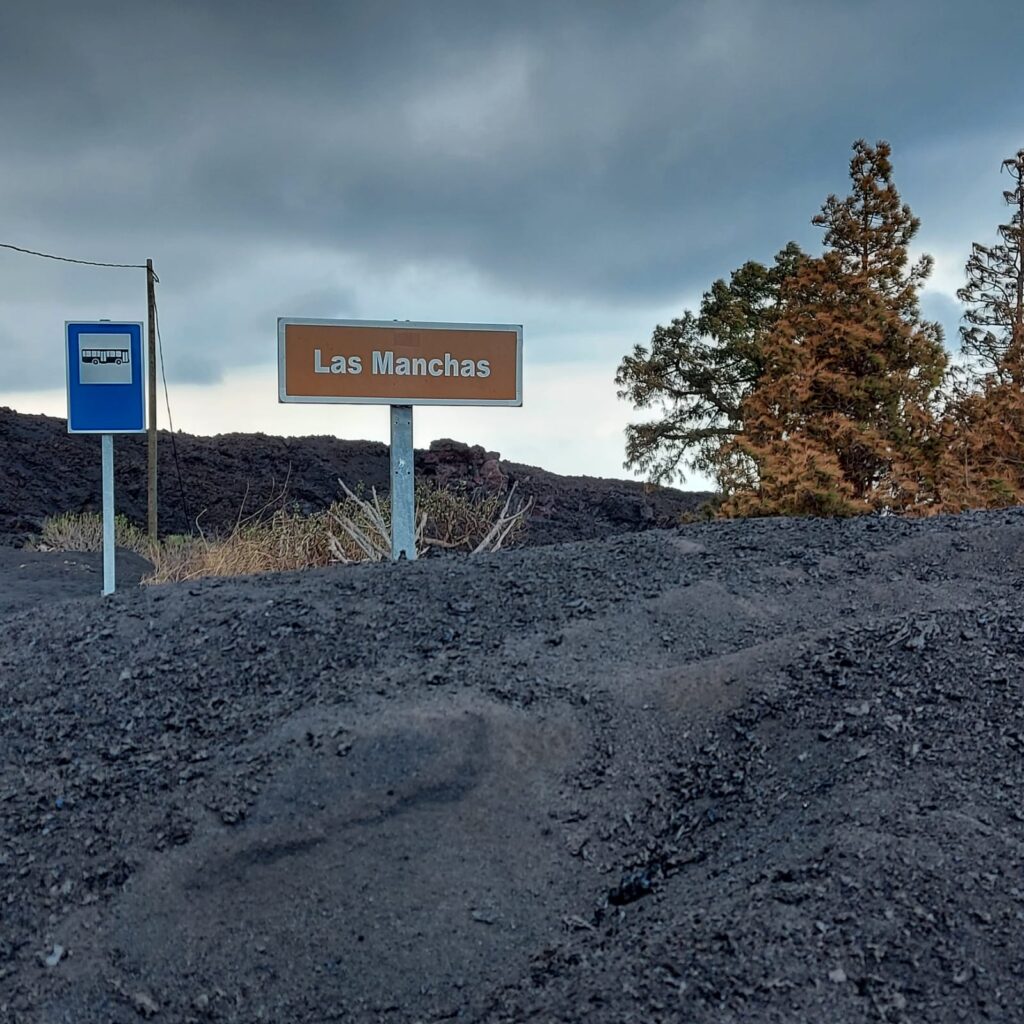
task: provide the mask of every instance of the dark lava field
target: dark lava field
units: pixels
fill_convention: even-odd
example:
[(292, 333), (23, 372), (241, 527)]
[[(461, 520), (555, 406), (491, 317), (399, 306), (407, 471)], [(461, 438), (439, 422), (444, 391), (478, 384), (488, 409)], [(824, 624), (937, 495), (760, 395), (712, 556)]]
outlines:
[[(323, 509), (343, 495), (338, 481), (386, 493), (389, 485), (389, 458), (386, 444), (323, 436), (291, 438), (254, 434), (229, 434), (205, 437), (159, 431), (158, 481), (161, 534), (194, 532), (197, 527), (212, 535), (228, 533), (239, 519), (286, 505), (306, 513)], [(682, 514), (695, 512), (712, 496), (706, 493), (647, 487), (638, 482), (564, 476), (501, 460), (499, 454), (450, 440), (439, 440), (415, 454), (418, 480), (473, 490), (516, 489), (522, 500), (532, 500), (532, 514), (519, 543), (527, 546), (604, 537), (676, 523)], [(20, 413), (0, 406), (0, 546), (31, 544), (46, 517), (64, 512), (100, 511), (101, 494), (99, 437), (68, 434), (65, 419)], [(115, 500), (117, 511), (141, 526), (146, 525), (146, 438), (122, 434), (115, 443)]]
[(127, 563), (115, 598), (99, 598), (94, 558), (5, 549), (0, 565), (0, 1020), (14, 1024), (127, 1024), (131, 1022), (545, 1022), (914, 1023), (1024, 1021), (1024, 510), (917, 521), (893, 519), (724, 521), (469, 557), (137, 588)]

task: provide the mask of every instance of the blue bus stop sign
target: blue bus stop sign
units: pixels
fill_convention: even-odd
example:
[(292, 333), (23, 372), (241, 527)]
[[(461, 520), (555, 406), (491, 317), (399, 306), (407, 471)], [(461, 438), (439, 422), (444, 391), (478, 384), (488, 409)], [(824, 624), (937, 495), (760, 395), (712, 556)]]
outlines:
[(145, 433), (145, 383), (141, 322), (66, 322), (67, 393), (68, 397), (68, 433)]

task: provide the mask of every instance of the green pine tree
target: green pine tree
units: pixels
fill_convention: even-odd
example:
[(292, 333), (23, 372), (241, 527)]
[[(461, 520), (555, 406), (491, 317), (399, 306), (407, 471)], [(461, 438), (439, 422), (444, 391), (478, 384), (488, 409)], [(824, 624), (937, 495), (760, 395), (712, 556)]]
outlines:
[(643, 470), (656, 482), (684, 476), (685, 468), (716, 477), (723, 489), (729, 490), (735, 477), (743, 478), (743, 466), (726, 453), (726, 446), (742, 428), (742, 404), (765, 369), (760, 346), (778, 317), (781, 286), (804, 258), (798, 246), (792, 242), (779, 252), (770, 268), (752, 260), (733, 272), (728, 281), (718, 279), (703, 297), (698, 315), (689, 310), (666, 326), (656, 325), (649, 347), (638, 344), (621, 362), (616, 377), (620, 397), (630, 400), (637, 409), (657, 410), (656, 418), (627, 427), (626, 467)]
[(990, 246), (974, 243), (966, 267), (967, 284), (956, 293), (966, 307), (964, 318), (966, 325), (961, 328), (962, 351), (972, 362), (976, 375), (994, 374), (998, 381), (1024, 386), (1024, 237), (1024, 148), (1013, 157), (1002, 161), (1002, 169), (1009, 172), (1013, 186), (1003, 192), (1004, 200), (1013, 210), (1009, 222), (998, 226), (999, 242)]

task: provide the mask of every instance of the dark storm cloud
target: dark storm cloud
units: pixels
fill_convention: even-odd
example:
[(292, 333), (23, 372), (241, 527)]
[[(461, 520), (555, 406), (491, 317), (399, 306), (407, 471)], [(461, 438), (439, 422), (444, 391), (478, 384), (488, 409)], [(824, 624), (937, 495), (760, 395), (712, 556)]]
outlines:
[[(16, 241), (52, 240), (95, 258), (122, 258), (125, 252), (158, 256), (184, 295), (258, 252), (305, 247), (354, 255), (368, 268), (452, 262), (499, 286), (551, 300), (660, 301), (699, 289), (747, 258), (767, 258), (790, 238), (816, 244), (809, 220), (828, 191), (844, 191), (848, 145), (855, 136), (890, 137), (901, 154), (925, 140), (1000, 125), (1021, 128), (1017, 46), (1024, 19), (1015, 3), (717, 0), (710, 2), (237, 3), (231, 2), (43, 3), (0, 7), (0, 120), (3, 233)], [(256, 301), (275, 306), (287, 296), (260, 296)], [(324, 306), (358, 302), (325, 297)]]

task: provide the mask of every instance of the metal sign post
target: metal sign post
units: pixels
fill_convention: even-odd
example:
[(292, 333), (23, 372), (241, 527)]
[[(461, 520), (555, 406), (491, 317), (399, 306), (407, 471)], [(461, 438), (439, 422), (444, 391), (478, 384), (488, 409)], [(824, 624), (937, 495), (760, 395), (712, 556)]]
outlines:
[(416, 541), (413, 428), (413, 408), (408, 405), (391, 405), (390, 410), (390, 469), (391, 491), (391, 539), (392, 559), (397, 561), (401, 559), (414, 560), (416, 556)]
[(146, 433), (144, 364), (141, 323), (128, 322), (92, 321), (88, 322), (66, 322), (65, 328), (69, 433), (101, 434), (103, 537), (103, 595), (113, 594), (115, 588), (115, 528), (113, 450), (113, 433)]
[(113, 434), (105, 433), (101, 437), (102, 455), (102, 504), (103, 526), (103, 592), (104, 597), (115, 592), (115, 525), (113, 463)]

